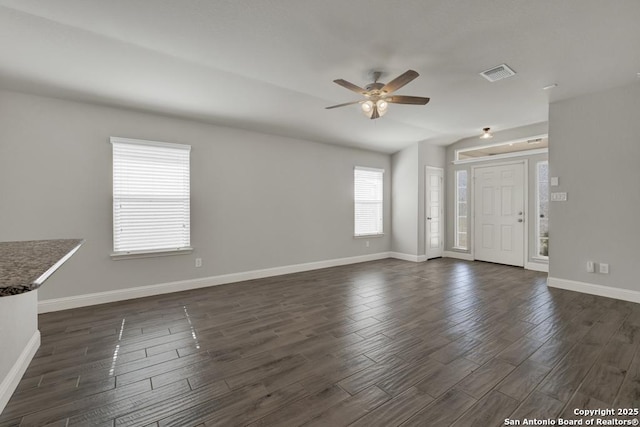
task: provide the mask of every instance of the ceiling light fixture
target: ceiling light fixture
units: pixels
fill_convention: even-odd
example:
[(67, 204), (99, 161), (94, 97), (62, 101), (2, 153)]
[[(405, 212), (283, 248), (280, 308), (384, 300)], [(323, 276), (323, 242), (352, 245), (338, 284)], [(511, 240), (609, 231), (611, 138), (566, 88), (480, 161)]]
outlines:
[(549, 90), (554, 88), (558, 86), (557, 82), (552, 84), (548, 85), (542, 88), (544, 90)]
[(492, 133), (490, 132), (490, 128), (488, 127), (484, 128), (483, 129), (483, 134), (479, 137), (482, 139), (489, 139), (493, 137)]
[(364, 115), (371, 119), (376, 119), (385, 115), (391, 103), (397, 104), (424, 105), (428, 103), (430, 99), (426, 97), (422, 97), (399, 95), (392, 95), (392, 93), (409, 83), (420, 75), (414, 70), (409, 70), (386, 84), (377, 81), (383, 73), (377, 71), (373, 73), (374, 82), (363, 88), (342, 79), (333, 80), (335, 83), (359, 94), (364, 96), (367, 100), (349, 102), (332, 106), (325, 108), (330, 109), (356, 104), (359, 104)]
[(373, 100), (368, 100), (361, 103), (361, 109), (365, 116), (371, 119), (382, 117), (384, 115), (385, 115), (388, 109), (388, 102), (383, 99), (379, 99), (374, 102)]

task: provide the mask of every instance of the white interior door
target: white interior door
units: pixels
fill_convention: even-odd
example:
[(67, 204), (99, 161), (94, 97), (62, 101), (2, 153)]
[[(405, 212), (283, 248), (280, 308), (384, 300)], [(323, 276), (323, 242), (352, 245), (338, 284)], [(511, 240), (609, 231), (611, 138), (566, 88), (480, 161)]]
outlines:
[(524, 163), (513, 164), (474, 168), (474, 259), (517, 266), (524, 266), (524, 234), (525, 230), (524, 199)]
[(425, 250), (427, 259), (442, 257), (443, 253), (443, 240), (444, 230), (443, 213), (444, 209), (443, 198), (443, 181), (444, 173), (443, 169), (426, 166), (426, 201)]

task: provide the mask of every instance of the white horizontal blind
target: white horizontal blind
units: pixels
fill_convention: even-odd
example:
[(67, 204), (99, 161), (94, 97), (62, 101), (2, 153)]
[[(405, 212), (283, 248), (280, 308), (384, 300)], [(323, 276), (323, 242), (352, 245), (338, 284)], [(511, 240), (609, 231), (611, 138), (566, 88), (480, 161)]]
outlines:
[(113, 149), (113, 207), (114, 253), (148, 252), (186, 248), (190, 246), (190, 145), (160, 143), (120, 138), (111, 138)]
[(354, 232), (355, 236), (374, 235), (383, 234), (383, 176), (384, 170), (360, 167), (355, 167), (354, 172), (354, 213), (355, 211)]

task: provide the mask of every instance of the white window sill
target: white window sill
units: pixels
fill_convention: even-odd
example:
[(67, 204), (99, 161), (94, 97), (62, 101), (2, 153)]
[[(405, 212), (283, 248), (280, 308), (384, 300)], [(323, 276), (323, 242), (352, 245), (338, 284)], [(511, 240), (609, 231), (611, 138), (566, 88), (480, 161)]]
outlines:
[(117, 252), (110, 255), (112, 260), (134, 259), (139, 258), (146, 258), (167, 256), (180, 255), (184, 255), (192, 253), (193, 249), (192, 247), (185, 247), (187, 248), (146, 251)]
[(458, 252), (469, 253), (469, 249), (467, 248), (458, 247), (454, 247), (453, 246), (452, 251)]
[(368, 234), (358, 235), (354, 235), (354, 238), (358, 239), (359, 238), (370, 238), (383, 237), (384, 235), (384, 233), (380, 233), (378, 234)]

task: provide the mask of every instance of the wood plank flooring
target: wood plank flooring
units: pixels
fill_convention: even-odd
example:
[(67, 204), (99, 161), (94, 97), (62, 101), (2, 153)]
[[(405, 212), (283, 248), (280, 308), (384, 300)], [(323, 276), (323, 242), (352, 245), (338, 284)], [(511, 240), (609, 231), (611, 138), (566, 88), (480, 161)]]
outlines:
[(300, 426), (504, 426), (504, 418), (574, 418), (573, 408), (640, 407), (640, 305), (546, 287), (546, 274), (493, 264), (444, 259), (415, 263), (389, 259), (41, 315), (39, 321), (43, 343), (0, 418), (0, 427), (13, 426)]

